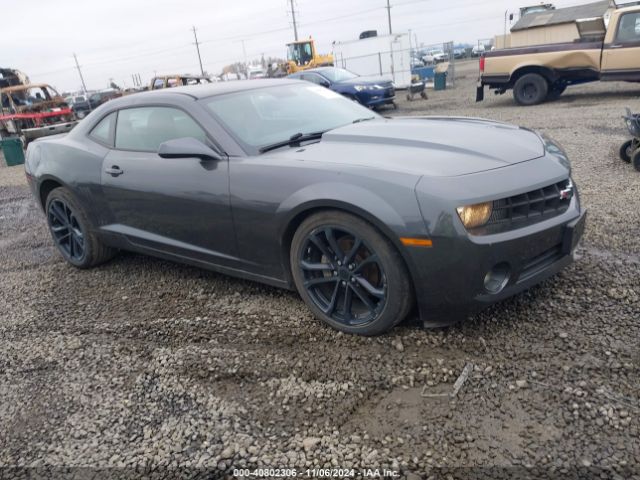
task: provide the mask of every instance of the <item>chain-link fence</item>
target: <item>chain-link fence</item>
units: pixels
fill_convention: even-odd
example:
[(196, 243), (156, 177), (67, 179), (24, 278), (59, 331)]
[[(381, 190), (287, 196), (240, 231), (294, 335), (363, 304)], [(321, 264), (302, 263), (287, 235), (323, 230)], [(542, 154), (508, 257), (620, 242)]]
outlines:
[(362, 76), (380, 76), (392, 79), (398, 88), (406, 88), (411, 84), (412, 76), (417, 75), (428, 83), (433, 81), (436, 71), (443, 71), (447, 73), (447, 82), (451, 87), (455, 87), (455, 62), (463, 56), (454, 47), (453, 41), (429, 45), (421, 45), (417, 47), (408, 44), (408, 35), (400, 36), (401, 40), (391, 42), (383, 37), (378, 37), (378, 40), (367, 43), (367, 39), (343, 44), (334, 44), (333, 56), (335, 66), (344, 68)]

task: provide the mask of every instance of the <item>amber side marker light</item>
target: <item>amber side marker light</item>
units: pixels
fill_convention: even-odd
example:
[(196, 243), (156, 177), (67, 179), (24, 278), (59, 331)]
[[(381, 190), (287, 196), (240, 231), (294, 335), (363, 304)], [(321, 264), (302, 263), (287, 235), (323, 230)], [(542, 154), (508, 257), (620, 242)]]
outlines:
[(401, 237), (400, 239), (403, 245), (407, 246), (428, 247), (432, 247), (433, 243), (432, 240), (428, 239), (414, 238)]

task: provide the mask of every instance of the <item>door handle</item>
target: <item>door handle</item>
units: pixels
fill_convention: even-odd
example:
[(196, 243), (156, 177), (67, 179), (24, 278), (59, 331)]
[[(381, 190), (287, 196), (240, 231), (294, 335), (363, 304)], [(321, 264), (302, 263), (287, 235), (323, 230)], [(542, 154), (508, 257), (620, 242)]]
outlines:
[(112, 175), (110, 176), (116, 177), (124, 173), (122, 169), (121, 169), (116, 165), (114, 165), (110, 168), (105, 169), (105, 171), (106, 173)]

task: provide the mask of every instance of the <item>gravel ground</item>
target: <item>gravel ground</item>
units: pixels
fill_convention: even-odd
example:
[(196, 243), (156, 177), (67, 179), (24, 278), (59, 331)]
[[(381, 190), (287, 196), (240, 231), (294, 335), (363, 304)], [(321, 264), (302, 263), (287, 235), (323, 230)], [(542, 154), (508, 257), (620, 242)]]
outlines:
[[(296, 468), (299, 477), (306, 468), (353, 468), (356, 477), (383, 468), (403, 478), (640, 478), (640, 274), (640, 174), (617, 159), (617, 149), (627, 136), (620, 117), (626, 104), (640, 111), (639, 86), (620, 84), (594, 84), (570, 89), (559, 101), (530, 108), (517, 108), (509, 94), (474, 104), (474, 64), (460, 67), (456, 89), (430, 93), (429, 101), (400, 102), (399, 114), (438, 114), (478, 116), (513, 122), (549, 133), (565, 146), (574, 164), (574, 176), (590, 214), (581, 260), (545, 283), (456, 326), (429, 332), (407, 324), (380, 338), (357, 338), (334, 332), (313, 319), (296, 294), (150, 258), (125, 253), (100, 268), (79, 272), (63, 262), (52, 246), (43, 217), (29, 195), (21, 167), (0, 169), (0, 477), (139, 477), (232, 477), (234, 468), (277, 467)], [(467, 363), (474, 368), (455, 399), (421, 394), (448, 393)]]

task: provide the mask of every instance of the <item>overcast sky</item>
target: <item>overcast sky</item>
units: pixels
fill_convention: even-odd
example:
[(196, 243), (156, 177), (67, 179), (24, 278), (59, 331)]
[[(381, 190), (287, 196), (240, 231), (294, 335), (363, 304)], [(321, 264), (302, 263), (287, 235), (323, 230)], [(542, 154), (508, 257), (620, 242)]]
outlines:
[[(122, 86), (132, 86), (132, 73), (139, 73), (145, 85), (155, 73), (200, 72), (191, 26), (196, 26), (204, 69), (217, 75), (225, 64), (243, 60), (243, 39), (248, 60), (259, 59), (259, 55), (285, 57), (285, 43), (294, 39), (288, 0), (166, 0), (142, 1), (126, 0), (94, 1), (80, 0), (30, 1), (1, 0), (3, 45), (0, 51), (0, 66), (22, 70), (35, 82), (50, 83), (61, 91), (79, 89), (81, 85), (72, 55), (77, 53), (88, 89), (106, 88), (110, 79)], [(416, 34), (419, 43), (432, 44), (451, 40), (457, 43), (476, 43), (478, 39), (502, 33), (505, 10), (516, 12), (520, 6), (538, 3), (525, 0), (391, 0), (393, 33), (411, 31)], [(386, 0), (296, 0), (299, 37), (314, 36), (322, 54), (330, 52), (332, 42), (356, 39), (361, 31), (375, 29), (381, 34), (388, 33)], [(587, 3), (591, 0), (556, 0), (557, 7)]]

